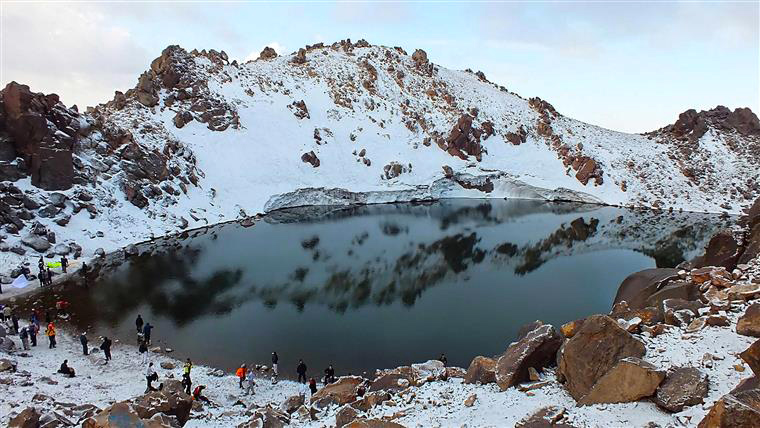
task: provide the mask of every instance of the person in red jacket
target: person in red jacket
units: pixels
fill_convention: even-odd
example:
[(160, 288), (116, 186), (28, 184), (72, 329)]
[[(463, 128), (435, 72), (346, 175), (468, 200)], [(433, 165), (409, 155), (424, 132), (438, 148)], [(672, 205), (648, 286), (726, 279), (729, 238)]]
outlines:
[(246, 377), (247, 371), (246, 364), (242, 364), (236, 371), (236, 375), (239, 379), (239, 386), (242, 390), (244, 388), (243, 383)]
[(49, 340), (49, 349), (55, 348), (56, 346), (56, 332), (54, 323), (51, 321), (48, 325), (45, 332)]

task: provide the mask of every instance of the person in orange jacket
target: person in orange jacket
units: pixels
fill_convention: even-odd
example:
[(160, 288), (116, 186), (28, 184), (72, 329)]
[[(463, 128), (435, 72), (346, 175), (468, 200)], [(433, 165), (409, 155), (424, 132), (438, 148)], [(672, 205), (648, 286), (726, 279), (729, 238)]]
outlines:
[(242, 364), (236, 371), (236, 375), (239, 379), (239, 386), (242, 390), (244, 388), (243, 383), (246, 377), (247, 371), (246, 364)]
[(48, 325), (46, 331), (46, 335), (48, 336), (49, 342), (49, 349), (55, 348), (56, 346), (56, 337), (55, 339), (56, 333), (54, 323), (51, 321)]

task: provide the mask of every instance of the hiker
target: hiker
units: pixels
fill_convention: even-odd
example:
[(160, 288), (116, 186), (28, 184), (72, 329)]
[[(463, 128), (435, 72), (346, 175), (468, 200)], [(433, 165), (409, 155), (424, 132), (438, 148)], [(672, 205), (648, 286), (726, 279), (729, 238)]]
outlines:
[(22, 342), (23, 350), (28, 350), (30, 349), (29, 344), (29, 336), (28, 329), (25, 327), (20, 330), (19, 335), (20, 338)]
[(278, 375), (278, 354), (275, 352), (273, 352), (271, 357), (273, 374), (272, 381), (274, 383), (276, 383)]
[(140, 340), (140, 344), (138, 350), (142, 358), (142, 363), (145, 364), (148, 362), (148, 348), (145, 342)]
[(316, 381), (312, 376), (309, 381), (309, 390), (311, 391), (311, 395), (315, 394), (317, 391), (317, 385)]
[(11, 316), (11, 320), (13, 328), (13, 332), (14, 334), (18, 334), (19, 332), (19, 319), (15, 312), (13, 312)]
[(255, 384), (255, 379), (254, 371), (252, 370), (248, 372), (246, 380), (247, 380), (247, 386), (246, 393), (247, 395), (251, 394), (255, 394), (254, 388)]
[(153, 327), (150, 323), (146, 323), (143, 328), (143, 332), (144, 338), (145, 343), (150, 344), (151, 342), (151, 331)]
[(183, 368), (183, 375), (181, 383), (185, 390), (186, 394), (190, 395), (191, 391), (191, 374), (192, 364), (190, 358), (187, 358), (186, 362)]
[(68, 260), (65, 255), (62, 255), (60, 262), (61, 264), (62, 272), (67, 274)]
[(50, 286), (52, 286), (52, 279), (53, 275), (52, 270), (48, 266), (46, 273), (46, 275), (49, 287)]
[(325, 385), (331, 383), (335, 382), (335, 371), (331, 363), (325, 370), (325, 374), (324, 383)]
[(443, 363), (443, 366), (446, 367), (447, 365), (447, 359), (445, 355), (445, 354), (442, 353), (439, 358), (438, 360)]
[(40, 272), (42, 272), (44, 269), (44, 261), (42, 256), (40, 256), (38, 263), (38, 267)]
[(203, 401), (207, 403), (211, 403), (209, 399), (202, 395), (203, 390), (206, 388), (205, 385), (198, 385), (193, 392), (193, 399), (196, 400)]
[(106, 362), (111, 360), (111, 349), (112, 341), (106, 337), (104, 337), (103, 340), (102, 344), (100, 345), (100, 349), (104, 351)]
[(154, 368), (153, 369), (153, 364), (154, 363), (150, 362), (146, 370), (146, 377), (147, 387), (145, 392), (156, 391), (156, 389), (152, 386), (152, 382), (158, 380), (158, 376)]
[(88, 271), (88, 267), (84, 261), (80, 269), (81, 276), (82, 275), (85, 288), (89, 288), (88, 281), (88, 275), (87, 277)]
[(53, 322), (52, 321), (47, 324), (46, 332), (45, 332), (49, 340), (49, 349), (52, 349), (56, 347), (56, 335), (55, 326)]
[(56, 302), (56, 306), (57, 314), (59, 317), (66, 318), (68, 317), (67, 310), (68, 305), (69, 307), (69, 302), (65, 300), (60, 300)]
[(36, 347), (37, 345), (37, 335), (39, 327), (34, 323), (29, 323), (27, 327), (26, 327), (28, 331), (32, 347)]
[(140, 314), (138, 314), (137, 319), (136, 317), (135, 323), (137, 331), (138, 334), (142, 332), (144, 323), (142, 318)]
[(82, 332), (80, 336), (80, 342), (82, 346), (83, 354), (84, 356), (89, 355), (88, 344), (88, 340), (86, 336), (86, 332)]
[(6, 321), (6, 317), (5, 312), (6, 312), (6, 308), (10, 309), (9, 307), (2, 304), (0, 304), (0, 322), (4, 322), (3, 323)]
[(75, 377), (75, 373), (74, 369), (68, 366), (68, 360), (64, 360), (59, 369), (58, 372), (59, 373), (63, 374), (69, 377)]
[(236, 374), (236, 375), (239, 379), (239, 386), (242, 390), (243, 388), (243, 382), (246, 376), (247, 371), (246, 364), (244, 363), (237, 369)]
[(299, 360), (299, 363), (297, 367), (298, 378), (298, 382), (302, 383), (306, 383), (307, 381), (306, 375), (307, 369), (307, 367), (303, 361), (304, 360)]

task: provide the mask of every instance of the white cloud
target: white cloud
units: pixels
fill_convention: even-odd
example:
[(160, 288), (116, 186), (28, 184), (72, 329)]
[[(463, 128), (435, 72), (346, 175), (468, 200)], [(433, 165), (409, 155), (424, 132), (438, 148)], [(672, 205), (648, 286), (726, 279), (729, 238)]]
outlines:
[(254, 60), (258, 58), (261, 52), (265, 47), (269, 47), (274, 49), (278, 55), (282, 55), (287, 54), (284, 46), (278, 42), (274, 41), (266, 44), (260, 47), (259, 49), (251, 51), (243, 60), (243, 62), (248, 62), (246, 61)]

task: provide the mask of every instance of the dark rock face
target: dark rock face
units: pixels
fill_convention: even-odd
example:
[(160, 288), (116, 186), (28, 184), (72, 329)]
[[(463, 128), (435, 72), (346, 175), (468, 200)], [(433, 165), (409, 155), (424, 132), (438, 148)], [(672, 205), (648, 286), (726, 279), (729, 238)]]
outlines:
[(705, 397), (707, 396), (709, 383), (707, 375), (696, 368), (690, 367), (681, 367), (671, 370), (666, 376), (665, 381), (661, 383), (657, 390), (653, 401), (660, 407), (668, 411), (677, 413), (682, 411), (687, 406), (691, 406), (703, 403)]
[(644, 344), (620, 327), (614, 319), (604, 315), (594, 315), (587, 318), (576, 334), (565, 342), (558, 355), (558, 372), (566, 381), (566, 387), (575, 400), (581, 400), (592, 388), (596, 382), (623, 359), (630, 357), (640, 358), (644, 356), (645, 350)]
[(261, 52), (258, 58), (258, 59), (263, 60), (267, 60), (275, 58), (279, 55), (277, 53), (273, 48), (266, 46)]
[(697, 112), (693, 109), (688, 110), (680, 114), (678, 120), (672, 125), (667, 126), (659, 130), (670, 133), (677, 138), (685, 138), (691, 141), (695, 141), (702, 137), (710, 127), (728, 132), (736, 132), (743, 136), (756, 135), (760, 135), (760, 121), (756, 115), (748, 108), (738, 108), (733, 111), (723, 106), (719, 106), (710, 110)]
[(448, 136), (445, 141), (439, 142), (439, 146), (444, 147), (449, 154), (460, 158), (466, 160), (468, 156), (474, 156), (477, 160), (481, 159), (484, 150), (480, 143), (482, 131), (473, 126), (473, 117), (468, 114), (463, 114), (452, 128)]
[(667, 268), (657, 268), (655, 269), (647, 269), (630, 275), (622, 282), (618, 289), (613, 305), (615, 305), (623, 301), (627, 302), (629, 308), (634, 309), (640, 309), (651, 305), (646, 302), (652, 295), (656, 293), (661, 286), (671, 280), (678, 278), (678, 270)]
[(511, 344), (503, 355), (498, 359), (496, 369), (496, 381), (500, 388), (504, 390), (519, 383), (529, 381), (529, 368), (540, 369), (556, 362), (556, 354), (562, 343), (561, 338), (553, 326), (542, 324), (531, 331), (518, 341)]
[(724, 267), (729, 271), (733, 270), (742, 254), (743, 248), (738, 241), (731, 230), (723, 230), (712, 237), (705, 249), (705, 254), (692, 261), (693, 267), (716, 266)]
[[(74, 173), (72, 152), (78, 140), (80, 125), (77, 112), (66, 108), (55, 94), (46, 95), (32, 92), (28, 86), (10, 82), (0, 93), (0, 138), (2, 150), (1, 169), (7, 179), (17, 179), (29, 174), (32, 178), (32, 184), (45, 190), (65, 190), (73, 185)], [(21, 159), (21, 165), (17, 162), (11, 164), (17, 157)]]
[(739, 319), (737, 322), (736, 329), (737, 333), (743, 335), (756, 337), (760, 337), (760, 303), (754, 303), (748, 307), (743, 315)]
[(746, 350), (739, 354), (739, 357), (745, 361), (749, 366), (756, 376), (760, 376), (760, 340), (757, 340)]
[(760, 389), (753, 389), (736, 393), (732, 392), (724, 396), (714, 404), (711, 410), (699, 424), (698, 428), (756, 428), (760, 427)]
[(312, 167), (316, 168), (320, 166), (320, 161), (319, 159), (313, 151), (311, 151), (307, 153), (304, 153), (301, 157), (302, 162), (311, 164), (313, 166)]

